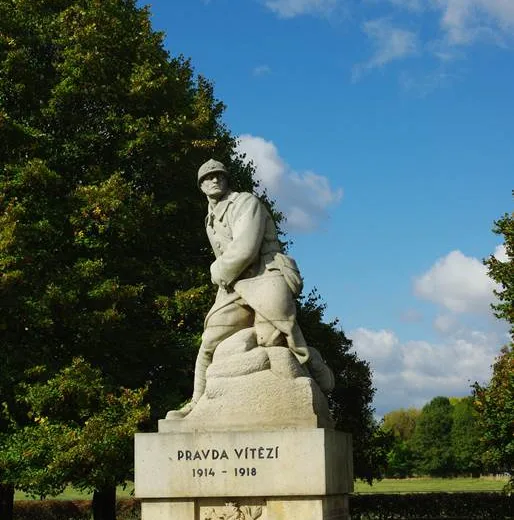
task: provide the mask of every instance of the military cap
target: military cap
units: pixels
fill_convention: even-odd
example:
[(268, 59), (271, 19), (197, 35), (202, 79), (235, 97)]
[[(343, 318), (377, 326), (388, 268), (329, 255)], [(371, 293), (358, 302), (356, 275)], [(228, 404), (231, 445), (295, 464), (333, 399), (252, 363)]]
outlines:
[(228, 171), (223, 163), (213, 159), (211, 159), (201, 165), (198, 171), (198, 177), (197, 182), (199, 187), (202, 179), (207, 175), (214, 172), (223, 172), (228, 178)]

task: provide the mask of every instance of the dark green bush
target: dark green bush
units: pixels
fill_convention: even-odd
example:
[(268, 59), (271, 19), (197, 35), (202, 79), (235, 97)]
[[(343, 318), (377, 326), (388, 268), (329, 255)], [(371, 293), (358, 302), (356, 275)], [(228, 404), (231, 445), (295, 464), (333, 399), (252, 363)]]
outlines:
[[(14, 520), (90, 520), (91, 516), (91, 501), (87, 500), (78, 500), (74, 501), (66, 500), (25, 500), (23, 501), (15, 501), (14, 506)], [(140, 520), (140, 505), (138, 500), (134, 499), (121, 499), (117, 501), (117, 520)]]
[(62, 500), (25, 500), (21, 501), (15, 501), (14, 506), (14, 511), (13, 516), (14, 520), (89, 520), (90, 516), (90, 501), (80, 500), (76, 501)]
[(350, 511), (352, 520), (454, 520), (505, 520), (514, 518), (514, 499), (506, 494), (496, 493), (469, 493), (428, 493), (406, 494), (375, 494), (351, 495), (350, 500)]

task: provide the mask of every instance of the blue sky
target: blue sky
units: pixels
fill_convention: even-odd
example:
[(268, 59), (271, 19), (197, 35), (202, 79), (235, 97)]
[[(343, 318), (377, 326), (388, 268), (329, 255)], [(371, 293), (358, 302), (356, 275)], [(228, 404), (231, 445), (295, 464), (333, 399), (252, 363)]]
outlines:
[(195, 71), (214, 82), (216, 96), (228, 106), (223, 121), (240, 140), (240, 149), (256, 162), (258, 177), (289, 219), (286, 228), (293, 243), (290, 251), (302, 269), (307, 290), (316, 287), (327, 304), (326, 319), (338, 318), (361, 358), (370, 362), (377, 391), (375, 405), (378, 416), (400, 407), (421, 406), (436, 395), (469, 395), (471, 382), (488, 380), (493, 359), (507, 339), (507, 327), (493, 318), (489, 307), (494, 287), (480, 261), (493, 252), (502, 258), (501, 238), (491, 232), (493, 220), (513, 209), (514, 167), (514, 1), (508, 0), (239, 0), (154, 0), (150, 5), (154, 29), (166, 32), (166, 46), (172, 56), (180, 54), (191, 58)]

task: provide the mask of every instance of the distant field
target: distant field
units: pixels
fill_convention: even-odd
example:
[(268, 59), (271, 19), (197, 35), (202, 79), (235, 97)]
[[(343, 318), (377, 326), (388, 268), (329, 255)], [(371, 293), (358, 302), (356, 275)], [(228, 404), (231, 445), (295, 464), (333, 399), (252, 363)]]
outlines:
[(501, 491), (503, 487), (508, 481), (504, 478), (482, 477), (480, 478), (422, 478), (400, 479), (385, 479), (375, 483), (371, 486), (363, 482), (359, 481), (355, 481), (355, 493), (403, 493), (426, 492), (488, 492)]
[[(488, 492), (501, 491), (507, 480), (502, 478), (481, 477), (476, 479), (470, 478), (454, 478), (450, 479), (424, 478), (400, 479), (385, 479), (375, 483), (371, 486), (360, 481), (355, 481), (355, 493), (403, 493), (426, 492)], [(91, 495), (79, 492), (69, 487), (63, 494), (52, 498), (62, 500), (69, 500), (90, 499)], [(134, 486), (130, 484), (124, 489), (118, 488), (118, 498), (130, 497)], [(31, 498), (18, 491), (15, 496), (16, 501)]]

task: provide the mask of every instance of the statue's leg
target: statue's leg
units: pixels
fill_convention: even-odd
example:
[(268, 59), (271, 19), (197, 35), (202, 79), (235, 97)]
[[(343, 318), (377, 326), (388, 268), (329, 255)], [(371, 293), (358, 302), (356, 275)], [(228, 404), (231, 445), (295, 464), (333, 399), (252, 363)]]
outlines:
[(318, 350), (313, 347), (309, 347), (309, 360), (307, 364), (307, 367), (311, 375), (323, 392), (328, 393), (334, 389), (335, 385), (335, 377), (330, 367), (326, 364)]
[(209, 313), (205, 323), (205, 328), (202, 337), (202, 342), (198, 353), (195, 365), (194, 384), (193, 396), (190, 402), (178, 410), (168, 412), (166, 418), (171, 419), (182, 418), (191, 412), (196, 404), (205, 392), (206, 382), (206, 372), (211, 363), (214, 352), (219, 343), (238, 331), (253, 325), (254, 317), (254, 313), (252, 309), (248, 307), (240, 297), (233, 299), (224, 305), (219, 305), (218, 301)]
[(323, 391), (327, 393), (333, 389), (335, 380), (332, 372), (326, 364), (317, 350), (307, 346), (306, 341), (296, 319), (296, 304), (290, 289), (281, 275), (267, 275), (253, 279), (243, 280), (238, 283), (238, 289), (241, 295), (255, 311), (255, 327), (259, 346), (271, 346), (282, 345), (283, 335), (290, 350), (301, 364), (305, 366)]
[(307, 363), (309, 356), (308, 348), (301, 330), (296, 321), (296, 304), (289, 287), (281, 274), (273, 274), (240, 281), (237, 286), (241, 295), (256, 312), (256, 321), (255, 325), (259, 346), (273, 346), (282, 344), (281, 333), (285, 339), (285, 343), (301, 364)]
[[(196, 403), (204, 393), (206, 384), (206, 372), (212, 361), (214, 352), (218, 344), (236, 332), (250, 325), (240, 326), (240, 322), (229, 325), (214, 324), (209, 323), (205, 329), (202, 338), (202, 342), (197, 357), (195, 365), (194, 386), (192, 401)], [(234, 311), (240, 311), (237, 307)], [(216, 319), (216, 314), (212, 316)]]
[(257, 344), (264, 347), (279, 346), (283, 346), (287, 347), (287, 342), (284, 333), (278, 329), (275, 325), (260, 314), (256, 312), (255, 315), (255, 321), (254, 325), (257, 338)]
[(206, 382), (206, 372), (211, 363), (214, 352), (219, 343), (240, 330), (252, 326), (254, 318), (254, 312), (240, 299), (220, 309), (208, 318), (202, 338), (202, 343), (197, 358), (195, 366), (194, 391), (192, 400), (196, 402), (200, 399), (205, 390)]

